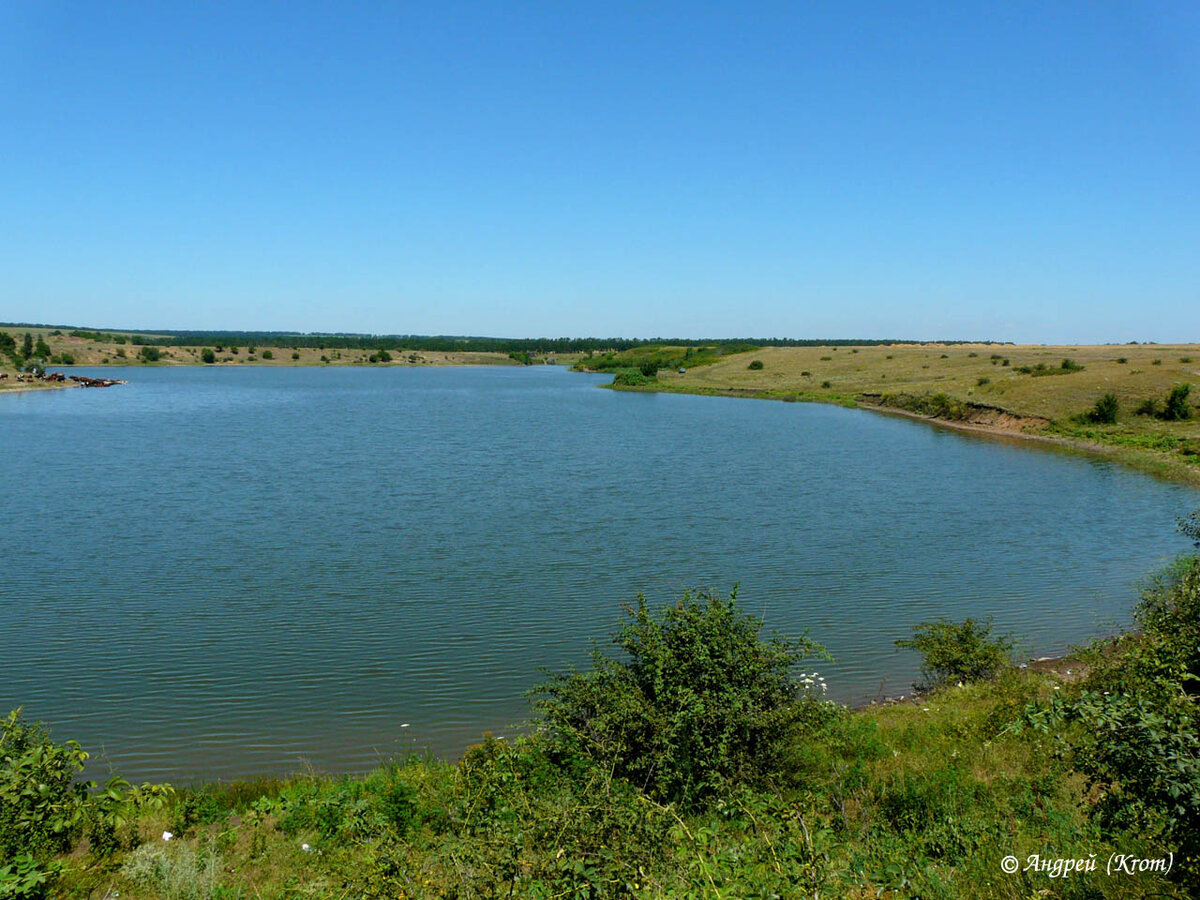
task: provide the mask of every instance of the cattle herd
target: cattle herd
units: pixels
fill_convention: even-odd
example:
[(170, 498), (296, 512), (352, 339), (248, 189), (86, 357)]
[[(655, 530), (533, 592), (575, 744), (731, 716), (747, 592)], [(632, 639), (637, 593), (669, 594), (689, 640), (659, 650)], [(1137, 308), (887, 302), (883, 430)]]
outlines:
[[(66, 376), (60, 372), (53, 372), (49, 373), (28, 373), (16, 375), (16, 381), (25, 383), (46, 382), (64, 382), (69, 380), (76, 383), (82, 387), (107, 387), (117, 385), (126, 384), (128, 381), (103, 378), (94, 378), (76, 375)], [(0, 381), (8, 378), (8, 373), (0, 373)]]

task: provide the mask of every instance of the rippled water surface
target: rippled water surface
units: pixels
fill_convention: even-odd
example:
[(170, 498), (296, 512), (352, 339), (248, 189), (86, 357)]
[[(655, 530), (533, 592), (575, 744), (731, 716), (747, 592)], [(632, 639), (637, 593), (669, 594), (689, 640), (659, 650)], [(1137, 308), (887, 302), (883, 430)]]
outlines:
[(604, 638), (638, 590), (665, 601), (687, 584), (741, 585), (744, 603), (780, 631), (810, 630), (838, 659), (822, 666), (836, 698), (849, 701), (907, 690), (917, 665), (892, 645), (922, 618), (992, 615), (1034, 654), (1051, 654), (1127, 618), (1137, 579), (1187, 545), (1172, 532), (1175, 517), (1197, 505), (1197, 493), (1087, 458), (992, 442), (872, 413), (821, 406), (598, 390), (604, 378), (539, 367), (473, 369), (133, 368), (124, 388), (0, 396), (3, 503), (0, 507), (0, 708), (22, 705), (61, 738), (76, 737), (130, 778), (213, 778), (298, 769), (355, 770), (413, 747), (454, 755), (486, 729), (503, 734), (526, 713), (523, 695), (544, 668), (583, 662), (591, 638)]

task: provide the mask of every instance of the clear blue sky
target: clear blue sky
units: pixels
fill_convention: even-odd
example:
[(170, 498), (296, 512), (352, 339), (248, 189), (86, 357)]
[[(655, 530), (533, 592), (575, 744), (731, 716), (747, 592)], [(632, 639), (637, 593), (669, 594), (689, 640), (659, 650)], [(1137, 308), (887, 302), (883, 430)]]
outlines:
[(145, 3), (0, 0), (0, 319), (103, 326), (539, 335), (993, 338), (1021, 341), (1200, 340), (1200, 3), (1174, 3), (398, 3)]

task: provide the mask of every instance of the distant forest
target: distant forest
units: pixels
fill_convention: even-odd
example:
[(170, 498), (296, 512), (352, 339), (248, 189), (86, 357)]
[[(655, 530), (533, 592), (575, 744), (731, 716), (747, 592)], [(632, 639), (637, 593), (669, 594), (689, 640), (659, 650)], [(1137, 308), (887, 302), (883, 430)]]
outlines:
[(74, 336), (89, 339), (111, 341), (121, 336), (134, 345), (170, 346), (239, 345), (328, 349), (373, 349), (448, 352), (460, 351), (493, 352), (565, 353), (610, 350), (626, 350), (649, 345), (667, 346), (728, 345), (781, 346), (870, 346), (894, 344), (954, 344), (977, 343), (991, 344), (1002, 342), (957, 340), (929, 341), (881, 339), (721, 338), (717, 339), (586, 337), (499, 338), (495, 337), (441, 335), (383, 335), (340, 333), (300, 333), (268, 331), (145, 330), (150, 336), (131, 330), (80, 329), (71, 326), (22, 324), (0, 324), (8, 328), (47, 328), (67, 331)]

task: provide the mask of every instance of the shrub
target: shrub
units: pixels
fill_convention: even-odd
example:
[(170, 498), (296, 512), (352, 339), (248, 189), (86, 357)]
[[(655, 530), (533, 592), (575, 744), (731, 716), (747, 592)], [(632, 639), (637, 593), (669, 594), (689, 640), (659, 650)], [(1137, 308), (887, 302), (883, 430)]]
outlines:
[(208, 364), (213, 364), (215, 361), (215, 354), (213, 349), (205, 348), (201, 352), (201, 358), (203, 363)]
[(748, 364), (747, 368), (750, 370), (762, 370), (764, 366), (762, 360), (753, 360)]
[(126, 350), (122, 347), (118, 347), (115, 352), (115, 356), (122, 359), (127, 358)]
[(1189, 356), (1179, 357), (1179, 362), (1183, 364), (1189, 364), (1194, 360)]
[(832, 385), (830, 381), (826, 380), (821, 383), (821, 387), (827, 389), (832, 387)]
[(40, 900), (48, 896), (51, 883), (59, 877), (63, 867), (59, 862), (40, 863), (30, 854), (21, 854), (9, 861), (4, 861), (0, 866), (0, 898), (7, 900)]
[(220, 865), (214, 846), (200, 852), (185, 844), (157, 845), (151, 843), (142, 845), (129, 855), (121, 869), (121, 874), (136, 886), (155, 889), (163, 895), (176, 900), (207, 900), (216, 896)]
[(801, 376), (804, 377), (812, 377), (812, 375), (811, 371), (805, 370), (801, 372)]
[(1160, 359), (1156, 359), (1152, 361), (1151, 365), (1156, 366), (1161, 366), (1162, 364), (1162, 360)]
[(299, 360), (300, 358), (300, 353), (295, 351), (291, 354), (292, 361), (293, 360)]
[(955, 421), (967, 420), (971, 414), (969, 405), (944, 393), (915, 395), (909, 394), (886, 394), (881, 397), (881, 405), (906, 410), (933, 417)]
[(1115, 361), (1119, 364), (1127, 364), (1129, 360), (1125, 357), (1120, 357)]
[(935, 688), (958, 682), (968, 682), (994, 677), (1008, 665), (1013, 642), (1008, 635), (993, 636), (991, 618), (982, 623), (968, 617), (961, 624), (944, 619), (922, 622), (913, 628), (913, 638), (894, 642), (897, 647), (914, 649), (921, 654), (924, 685), (913, 685), (919, 690)]
[(88, 756), (76, 742), (69, 741), (64, 745), (54, 744), (42, 725), (24, 723), (19, 707), (0, 723), (0, 859), (7, 860), (23, 853), (41, 856), (68, 849), (72, 838), (82, 824), (89, 783), (77, 780)]
[(617, 372), (612, 383), (615, 386), (641, 386), (653, 383), (653, 377), (649, 377), (636, 370)]
[(265, 360), (269, 360), (273, 359), (273, 351), (268, 349), (261, 352), (261, 358)]
[[(1141, 631), (1109, 645), (1097, 658), (1072, 715), (1085, 727), (1073, 761), (1100, 790), (1096, 811), (1101, 824), (1109, 828), (1134, 828), (1175, 850), (1181, 861), (1182, 876), (1200, 887), (1200, 715), (1194, 703), (1200, 671), (1200, 557), (1180, 558), (1144, 590), (1135, 616)], [(1200, 536), (1199, 510), (1180, 523), (1180, 530), (1192, 538)]]
[(675, 604), (653, 612), (640, 594), (635, 607), (626, 609), (629, 621), (612, 638), (622, 653), (619, 660), (594, 649), (591, 669), (556, 676), (534, 689), (535, 706), (552, 741), (569, 754), (577, 753), (657, 797), (687, 805), (701, 804), (718, 790), (733, 784), (762, 782), (779, 771), (788, 736), (816, 717), (826, 705), (791, 673), (798, 661), (815, 656), (828, 657), (823, 648), (807, 639), (762, 638), (761, 621), (738, 608), (736, 589), (726, 597), (716, 592), (687, 593)]
[(1081, 371), (1086, 367), (1068, 358), (1067, 359), (1063, 359), (1060, 367), (1063, 372), (1076, 372)]
[(642, 376), (646, 378), (655, 378), (660, 367), (657, 363), (648, 362), (640, 365), (639, 370)]
[(977, 386), (981, 387), (990, 384), (991, 380), (989, 377), (979, 377), (977, 380)]
[(1150, 416), (1159, 416), (1158, 402), (1154, 399), (1150, 398), (1145, 400), (1139, 405), (1135, 411), (1135, 415)]
[(1188, 397), (1191, 390), (1191, 384), (1177, 384), (1171, 390), (1166, 400), (1164, 408), (1161, 414), (1162, 419), (1168, 421), (1179, 421), (1188, 419), (1191, 415), (1191, 408), (1188, 402)]
[(161, 353), (158, 348), (148, 345), (142, 345), (137, 357), (145, 363), (150, 363), (159, 361), (161, 357)]
[(1098, 399), (1093, 407), (1085, 416), (1088, 421), (1099, 424), (1114, 424), (1117, 420), (1119, 409), (1119, 401), (1114, 393), (1106, 393)]

